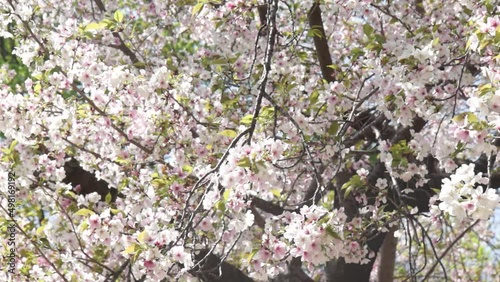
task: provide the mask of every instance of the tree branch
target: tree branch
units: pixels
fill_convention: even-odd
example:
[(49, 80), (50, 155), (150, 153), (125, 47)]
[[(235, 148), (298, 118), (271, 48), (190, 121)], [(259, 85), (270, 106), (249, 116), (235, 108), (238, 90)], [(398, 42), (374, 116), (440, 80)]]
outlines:
[(253, 282), (253, 280), (238, 269), (234, 266), (222, 260), (217, 256), (213, 254), (209, 254), (207, 250), (201, 250), (195, 257), (196, 262), (205, 258), (205, 262), (198, 268), (192, 271), (192, 274), (199, 278), (203, 281), (208, 282), (227, 282), (231, 281), (246, 282)]
[(250, 127), (249, 136), (246, 143), (250, 144), (254, 132), (256, 127), (257, 120), (261, 107), (261, 105), (264, 95), (266, 95), (266, 87), (270, 71), (271, 71), (271, 65), (277, 31), (276, 26), (276, 16), (278, 8), (278, 1), (273, 1), (273, 4), (270, 8), (270, 14), (267, 20), (267, 24), (270, 31), (267, 42), (264, 61), (264, 71), (258, 87), (259, 89), (259, 94), (254, 108), (254, 112), (252, 120)]
[(333, 64), (330, 53), (321, 15), (320, 2), (316, 1), (310, 10), (309, 15), (309, 25), (311, 29), (316, 31), (313, 36), (316, 52), (320, 66), (323, 78), (328, 82), (332, 82), (335, 81), (335, 74), (333, 69), (329, 66)]
[[(39, 246), (35, 240), (33, 240), (31, 236), (27, 234), (25, 230), (20, 226), (14, 218), (11, 218), (11, 222), (15, 224), (18, 230), (23, 234), (26, 239), (30, 241), (37, 251), (47, 262), (55, 272), (56, 273), (60, 276), (63, 281), (68, 282), (69, 282), (56, 266), (45, 254)], [(4, 214), (9, 214), (9, 212), (2, 206), (0, 206), (0, 208), (6, 213)]]
[(282, 214), (285, 210), (280, 206), (271, 202), (267, 201), (264, 200), (258, 197), (253, 197), (251, 205), (258, 208), (263, 211), (274, 215), (278, 215)]
[(426, 274), (422, 280), (423, 281), (428, 281), (428, 279), (435, 269), (436, 267), (440, 262), (462, 237), (467, 233), (478, 223), (479, 223), (479, 220), (477, 220), (455, 238), (452, 243), (448, 246), (432, 266), (428, 272)]
[[(121, 37), (118, 32), (112, 32), (113, 36), (119, 40), (120, 44), (114, 45), (109, 46), (117, 49), (121, 51), (130, 58), (130, 59), (134, 65), (139, 62), (138, 58), (137, 57), (133, 51), (127, 46)], [(105, 6), (101, 0), (94, 0), (94, 1), (98, 7), (101, 12), (106, 12)]]

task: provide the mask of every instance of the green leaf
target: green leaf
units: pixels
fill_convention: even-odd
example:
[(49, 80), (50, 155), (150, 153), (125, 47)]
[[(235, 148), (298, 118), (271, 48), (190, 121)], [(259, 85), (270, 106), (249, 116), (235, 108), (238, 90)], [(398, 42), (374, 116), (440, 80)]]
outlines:
[(327, 226), (326, 229), (325, 228), (327, 234), (332, 237), (339, 240), (343, 240), (342, 239), (338, 234), (339, 233), (335, 232), (331, 226)]
[(147, 233), (146, 230), (144, 230), (138, 235), (137, 239), (140, 243), (144, 243), (145, 235), (146, 237)]
[(37, 74), (32, 76), (32, 78), (34, 81), (38, 81), (42, 80), (43, 76), (43, 73), (39, 73)]
[(373, 51), (380, 51), (382, 48), (382, 46), (376, 42), (372, 42), (366, 46), (366, 49)]
[(224, 201), (219, 200), (215, 205), (216, 209), (220, 210), (221, 212), (225, 212), (225, 210), (226, 210)]
[(131, 245), (126, 248), (122, 253), (125, 254), (134, 254), (136, 250), (135, 250), (137, 245), (135, 243)]
[(232, 138), (235, 138), (237, 136), (237, 132), (236, 132), (233, 130), (222, 130), (224, 131), (217, 133), (220, 135)]
[(240, 120), (240, 124), (249, 125), (251, 124), (253, 119), (253, 115), (247, 115), (245, 116)]
[(89, 225), (87, 221), (83, 221), (79, 227), (79, 231), (81, 232), (85, 231), (88, 227)]
[(74, 214), (74, 215), (85, 216), (89, 216), (94, 214), (94, 212), (93, 211), (88, 209), (83, 208), (81, 209)]
[(67, 190), (65, 190), (62, 194), (69, 197), (73, 199), (76, 199), (77, 197), (77, 196), (74, 192)]
[(111, 193), (108, 192), (106, 196), (105, 197), (105, 202), (108, 204), (110, 204), (112, 199), (112, 197)]
[(10, 145), (9, 147), (9, 151), (12, 152), (15, 148), (15, 147), (18, 143), (18, 141), (17, 140), (13, 140)]
[(225, 23), (225, 21), (221, 20), (217, 20), (219, 21), (216, 21), (215, 25), (215, 29), (217, 29)]
[(390, 94), (384, 97), (384, 99), (385, 102), (391, 102), (395, 100), (396, 100), (396, 96), (392, 94)]
[[(379, 34), (375, 34), (374, 37), (375, 37), (375, 41), (379, 43), (380, 44), (384, 44), (386, 41), (385, 37)], [(439, 39), (438, 37), (437, 39)]]
[(40, 94), (41, 89), (41, 85), (42, 84), (38, 83), (33, 87), (33, 89), (36, 94)]
[(333, 64), (331, 65), (327, 65), (327, 67), (333, 69), (333, 70), (337, 70), (341, 71), (341, 67), (339, 65)]
[(472, 123), (476, 123), (478, 122), (478, 118), (477, 117), (474, 113), (470, 112), (468, 112), (467, 115), (467, 120), (468, 124)]
[(332, 136), (336, 135), (337, 131), (338, 133), (339, 126), (338, 122), (334, 121), (335, 122), (332, 122), (330, 126), (327, 130), (328, 134)]
[(210, 64), (217, 65), (223, 65), (228, 64), (228, 60), (224, 58), (217, 58), (210, 61)]
[(359, 57), (364, 55), (365, 53), (361, 48), (355, 47), (357, 48), (353, 48), (350, 53), (351, 53), (352, 59), (352, 61), (356, 61)]
[(322, 26), (318, 25), (314, 26), (312, 26), (310, 30), (308, 32), (308, 36), (312, 37), (316, 37), (321, 38), (323, 37), (322, 28)]
[(113, 215), (115, 215), (119, 213), (125, 214), (124, 213), (124, 212), (118, 209), (112, 209), (110, 210)]
[(231, 189), (229, 188), (225, 190), (223, 194), (223, 198), (226, 203), (230, 195), (231, 191)]
[(116, 10), (113, 17), (116, 22), (121, 23), (123, 21), (123, 17), (124, 17), (120, 10)]
[(345, 190), (346, 189), (350, 186), (351, 186), (351, 181), (350, 180), (348, 181), (341, 186), (341, 190)]
[(274, 107), (270, 106), (267, 106), (263, 107), (261, 112), (259, 116), (265, 119), (269, 119), (273, 117), (274, 115)]
[(143, 250), (141, 250), (143, 249), (139, 247), (141, 246), (137, 246), (137, 249), (133, 257), (132, 258), (131, 263), (132, 265), (135, 264), (135, 263), (141, 254)]
[(309, 97), (309, 100), (312, 105), (316, 103), (317, 103), (319, 95), (319, 91), (315, 90), (314, 90)]
[(436, 188), (431, 188), (431, 189), (435, 194), (439, 194), (441, 190), (442, 189)]
[(151, 182), (152, 185), (156, 188), (160, 188), (165, 187), (167, 183), (165, 179), (159, 178), (155, 179), (154, 178)]
[(302, 51), (298, 51), (296, 55), (297, 55), (298, 58), (302, 60), (306, 60), (308, 58), (308, 54), (307, 53)]
[(137, 61), (139, 62), (136, 62), (133, 64), (136, 68), (141, 69), (145, 69), (146, 65), (144, 62)]
[(119, 157), (116, 160), (116, 162), (120, 164), (121, 165), (126, 165), (130, 164), (131, 160), (130, 162), (130, 159), (123, 159)]
[(479, 92), (481, 96), (482, 96), (493, 90), (493, 88), (491, 84), (489, 83), (487, 84), (485, 84), (479, 87)]
[(485, 38), (480, 40), (479, 50), (483, 50), (486, 47), (491, 44), (491, 39)]
[(36, 234), (38, 236), (42, 236), (43, 234), (44, 228), (45, 230), (45, 225), (40, 226), (38, 229), (37, 227)]
[(351, 185), (350, 186), (349, 185), (345, 191), (344, 196), (344, 198), (347, 198), (350, 194), (352, 191), (354, 187)]
[(249, 262), (252, 260), (255, 255), (259, 250), (260, 249), (254, 249), (251, 253), (247, 255), (248, 261)]
[(192, 170), (193, 172), (193, 167), (189, 165), (184, 165), (182, 168), (183, 172), (188, 173), (186, 174), (191, 174)]
[(104, 29), (107, 25), (105, 23), (101, 22), (100, 23), (92, 22), (93, 23), (89, 23), (84, 29), (84, 31), (88, 31)]
[(348, 181), (342, 185), (341, 190), (345, 190), (344, 195), (345, 198), (347, 198), (354, 188), (358, 188), (363, 186), (364, 185), (363, 181), (360, 176), (356, 174), (357, 175), (352, 176), (349, 181)]
[(273, 188), (275, 189), (271, 189), (270, 191), (275, 197), (279, 198), (281, 195), (281, 189), (277, 188)]
[(239, 161), (238, 161), (237, 165), (241, 167), (245, 167), (249, 168), (251, 167), (251, 163), (249, 158), (247, 157), (244, 158)]
[(476, 123), (479, 121), (478, 117), (473, 113), (469, 112), (465, 112), (455, 116), (452, 120), (455, 122), (460, 123), (467, 121), (467, 124)]
[(192, 12), (192, 16), (196, 15), (200, 13), (204, 6), (204, 3), (203, 2), (199, 2), (193, 7)]
[(372, 37), (370, 36), (372, 35), (374, 30), (372, 26), (369, 24), (364, 24), (363, 26), (363, 30), (364, 34), (368, 37)]

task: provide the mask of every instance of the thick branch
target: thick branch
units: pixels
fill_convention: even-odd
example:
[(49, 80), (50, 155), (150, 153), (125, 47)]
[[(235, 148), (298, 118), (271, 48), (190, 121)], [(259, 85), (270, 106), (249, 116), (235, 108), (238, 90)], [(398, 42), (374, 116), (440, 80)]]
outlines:
[(268, 201), (266, 201), (260, 198), (256, 197), (255, 196), (252, 200), (252, 206), (256, 207), (265, 212), (268, 213), (275, 215), (279, 215), (283, 213), (284, 209), (278, 205)]
[(396, 256), (397, 240), (394, 235), (394, 233), (397, 229), (395, 225), (387, 234), (383, 244), (380, 250), (380, 263), (378, 267), (379, 268), (378, 273), (378, 282), (389, 282), (393, 281), (394, 275), (395, 260)]
[(303, 271), (302, 266), (302, 262), (300, 257), (297, 257), (292, 259), (289, 266), (289, 270), (291, 278), (293, 278), (289, 280), (295, 281), (308, 282), (314, 282), (314, 280), (312, 279)]
[(315, 2), (312, 7), (309, 14), (309, 25), (311, 29), (315, 31), (313, 36), (316, 52), (323, 77), (326, 81), (331, 82), (335, 81), (335, 77), (334, 70), (329, 66), (333, 64), (330, 53), (321, 15), (321, 11), (319, 2)]
[(94, 1), (98, 7), (101, 12), (105, 12), (106, 10), (104, 5), (102, 1), (100, 0), (94, 0)]
[(71, 160), (66, 162), (64, 166), (66, 176), (63, 180), (63, 183), (70, 184), (74, 187), (79, 185), (79, 189), (76, 193), (83, 195), (87, 195), (91, 193), (96, 192), (101, 196), (101, 200), (105, 201), (105, 197), (110, 193), (112, 198), (111, 202), (115, 201), (118, 195), (118, 190), (114, 188), (110, 188), (107, 182), (103, 180), (98, 180), (94, 174), (83, 169), (80, 165), (78, 161), (72, 158)]
[(208, 250), (203, 250), (195, 256), (195, 260), (197, 261), (201, 260), (206, 257), (205, 261), (200, 268), (194, 270), (192, 274), (198, 277), (203, 281), (208, 282), (224, 282), (228, 281), (249, 282), (253, 282), (253, 280), (238, 269), (234, 266), (226, 262), (222, 262), (220, 258), (213, 254), (208, 254)]

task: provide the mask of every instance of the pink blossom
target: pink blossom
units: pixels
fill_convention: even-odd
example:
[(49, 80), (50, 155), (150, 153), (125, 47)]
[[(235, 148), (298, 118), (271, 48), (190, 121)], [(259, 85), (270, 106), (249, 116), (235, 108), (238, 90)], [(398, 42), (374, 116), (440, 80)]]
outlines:
[(144, 267), (148, 268), (149, 269), (153, 269), (155, 267), (155, 263), (153, 261), (149, 260), (145, 260), (144, 263)]

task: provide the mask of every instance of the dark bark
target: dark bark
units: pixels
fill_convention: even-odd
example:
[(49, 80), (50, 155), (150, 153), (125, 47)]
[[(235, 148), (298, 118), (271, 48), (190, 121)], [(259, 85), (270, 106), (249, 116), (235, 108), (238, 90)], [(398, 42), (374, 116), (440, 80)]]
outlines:
[(394, 277), (395, 262), (396, 254), (397, 243), (397, 239), (394, 235), (394, 233), (397, 229), (395, 225), (389, 232), (386, 236), (381, 248), (379, 256), (380, 256), (380, 263), (378, 267), (378, 282), (392, 282)]
[(312, 279), (303, 271), (302, 266), (301, 258), (296, 258), (292, 259), (288, 266), (288, 273), (282, 273), (273, 279), (269, 280), (272, 282), (314, 282), (314, 280)]
[(253, 206), (257, 207), (265, 212), (275, 215), (279, 215), (283, 213), (284, 209), (278, 205), (274, 203), (266, 201), (258, 197), (253, 197), (252, 202), (252, 206)]
[[(360, 264), (346, 263), (344, 259), (342, 258), (328, 262), (325, 268), (326, 274), (326, 281), (331, 282), (339, 282), (348, 281), (365, 282), (369, 281), (370, 276), (376, 256), (366, 264)], [(367, 242), (368, 248), (373, 251), (377, 254), (385, 239), (387, 233), (379, 233)]]
[(309, 25), (312, 30), (314, 30), (314, 36), (313, 38), (316, 51), (317, 58), (321, 69), (322, 75), (325, 80), (329, 82), (335, 81), (335, 74), (333, 69), (329, 66), (333, 64), (329, 50), (328, 43), (325, 32), (322, 19), (320, 6), (319, 2), (313, 3), (313, 5), (309, 13)]
[(198, 262), (202, 260), (206, 257), (205, 261), (202, 261), (201, 266), (193, 270), (191, 273), (200, 279), (205, 282), (248, 282), (253, 282), (254, 280), (247, 276), (240, 270), (234, 266), (226, 262), (221, 262), (221, 259), (217, 256), (213, 254), (207, 255), (209, 251), (207, 250), (201, 250), (195, 257), (195, 262)]
[[(105, 201), (105, 197), (109, 194), (111, 194), (111, 201), (114, 202), (119, 192), (114, 188), (110, 188), (107, 182), (103, 180), (98, 180), (93, 173), (91, 173), (85, 170), (80, 166), (79, 162), (72, 158), (71, 160), (66, 162), (64, 168), (66, 173), (66, 177), (64, 178), (63, 182), (67, 184), (71, 184), (75, 190), (76, 194), (87, 195), (91, 193), (96, 192), (101, 196), (101, 200)], [(80, 187), (75, 189), (78, 185)]]
[[(328, 282), (347, 281), (369, 281), (370, 276), (376, 256), (366, 264), (356, 264), (348, 263), (342, 258), (328, 262), (325, 270)], [(411, 138), (411, 130), (418, 132), (425, 126), (425, 119), (417, 118), (413, 121), (413, 126), (402, 129), (395, 134), (391, 141), (394, 144), (406, 139), (407, 143)], [(366, 242), (369, 249), (377, 255), (386, 237), (386, 233), (374, 231), (372, 234), (367, 234), (366, 238), (372, 238)], [(378, 162), (373, 168), (367, 179), (369, 186), (374, 186), (378, 178), (388, 178), (387, 172), (384, 163)], [(359, 208), (351, 193), (347, 198), (343, 199), (340, 205), (345, 208), (345, 212), (349, 220), (357, 214)], [(399, 192), (394, 190), (400, 187), (392, 187), (393, 193), (393, 197), (392, 202), (398, 203), (402, 200), (399, 198)], [(347, 177), (343, 177), (342, 182), (339, 183), (339, 187), (345, 182)], [(337, 194), (341, 195), (343, 191), (337, 190)], [(398, 207), (388, 207), (393, 209)]]

